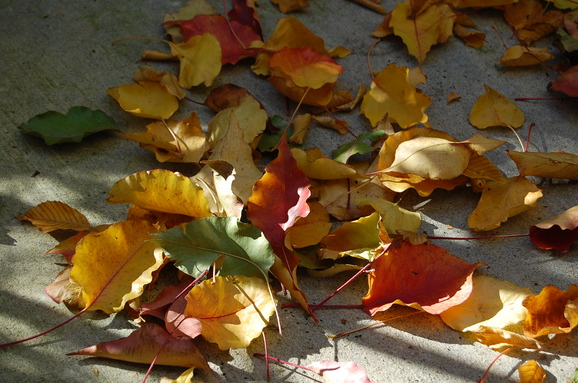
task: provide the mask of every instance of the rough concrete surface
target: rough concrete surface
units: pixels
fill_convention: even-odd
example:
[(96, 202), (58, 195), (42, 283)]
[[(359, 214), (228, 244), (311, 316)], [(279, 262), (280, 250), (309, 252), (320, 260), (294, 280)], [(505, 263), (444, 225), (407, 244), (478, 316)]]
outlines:
[[(0, 134), (0, 344), (29, 336), (54, 326), (72, 315), (64, 306), (55, 304), (43, 291), (61, 269), (62, 259), (42, 255), (57, 244), (58, 240), (13, 217), (44, 201), (60, 200), (85, 213), (93, 226), (125, 220), (127, 206), (106, 204), (107, 191), (117, 181), (133, 173), (160, 167), (150, 152), (112, 132), (101, 132), (77, 144), (46, 146), (40, 139), (24, 136), (18, 127), (35, 115), (50, 110), (64, 112), (76, 105), (105, 110), (125, 132), (141, 132), (150, 120), (129, 116), (106, 93), (107, 88), (131, 82), (144, 49), (167, 49), (161, 41), (133, 40), (112, 44), (117, 39), (134, 36), (164, 37), (161, 23), (164, 12), (175, 12), (184, 2), (141, 0), (108, 1), (0, 0)], [(272, 327), (266, 332), (271, 355), (303, 365), (320, 360), (354, 361), (364, 367), (374, 382), (472, 382), (479, 379), (498, 353), (449, 328), (437, 317), (418, 313), (334, 340), (326, 337), (373, 323), (362, 310), (320, 310), (317, 325), (299, 309), (282, 309), (283, 337)], [(519, 97), (547, 97), (556, 95), (545, 87), (557, 75), (546, 66), (512, 69), (496, 65), (505, 49), (497, 31), (509, 46), (516, 44), (499, 11), (484, 11), (471, 16), (487, 36), (484, 47), (476, 50), (453, 38), (431, 50), (421, 67), (429, 80), (419, 88), (434, 101), (426, 111), (433, 126), (464, 141), (477, 131), (468, 122), (469, 111), (486, 84), (512, 99)], [(142, 380), (148, 366), (65, 354), (103, 341), (124, 337), (137, 327), (123, 313), (107, 317), (93, 312), (37, 340), (0, 350), (0, 382), (137, 382)], [(477, 241), (439, 241), (435, 243), (469, 262), (483, 262), (489, 265), (478, 272), (531, 288), (536, 294), (548, 283), (564, 290), (578, 281), (578, 247), (563, 255), (537, 249), (525, 238)], [(348, 0), (312, 0), (311, 8), (294, 14), (330, 47), (343, 45), (354, 53), (338, 62), (345, 67), (337, 88), (355, 91), (359, 83), (371, 84), (365, 56), (374, 39), (369, 35), (383, 17)], [(576, 99), (517, 102), (528, 118), (520, 133), (524, 137), (531, 122), (536, 124), (529, 149), (537, 151), (563, 150), (578, 155), (578, 111)], [(403, 196), (401, 206), (421, 213), (424, 232), (440, 236), (471, 236), (466, 220), (480, 197), (464, 186), (453, 191), (437, 191), (425, 199), (412, 191)], [(578, 336), (575, 332), (545, 340), (545, 353), (512, 352), (498, 359), (486, 382), (517, 382), (517, 368), (528, 359), (537, 359), (548, 372), (547, 382), (565, 382), (578, 366)], [(251, 355), (264, 349), (259, 338), (247, 349), (224, 351), (202, 341), (198, 344), (222, 382), (265, 381), (265, 363)], [(529, 226), (578, 204), (576, 184), (565, 180), (541, 183), (544, 196), (535, 208), (516, 217), (489, 234), (527, 233)], [(249, 60), (234, 67), (227, 65), (212, 87), (231, 82), (249, 89), (264, 105), (270, 115), (286, 116), (284, 98), (263, 79), (251, 73)], [(394, 62), (411, 68), (418, 65), (398, 38), (388, 38), (372, 49), (371, 67), (377, 71)], [(488, 156), (508, 176), (518, 174), (514, 164), (506, 155), (505, 149), (519, 149), (518, 141), (509, 129), (485, 130), (484, 135), (509, 142)], [(301, 283), (311, 302), (319, 302), (352, 276), (348, 273), (327, 279), (314, 279), (302, 273)], [(306, 147), (319, 146), (326, 154), (351, 138), (317, 127), (308, 134)], [(324, 379), (309, 373), (272, 363), (273, 382), (310, 382)], [(332, 304), (358, 304), (368, 288), (365, 278), (360, 278), (333, 299)], [(261, 0), (259, 10), (266, 39), (282, 14), (267, 0)], [(341, 115), (357, 134), (369, 130), (370, 124), (357, 110)], [(184, 101), (176, 118), (181, 119), (195, 109), (205, 125), (213, 112)], [(148, 381), (157, 383), (162, 376), (176, 378), (184, 369), (156, 366)], [(196, 168), (181, 165), (161, 165), (189, 176)], [(191, 98), (202, 101), (209, 91), (202, 86), (191, 91)], [(176, 71), (176, 64), (151, 63), (157, 69)], [(446, 105), (446, 98), (453, 90), (462, 100)], [(198, 380), (215, 381), (207, 374), (199, 371)], [(392, 9), (396, 2), (384, 0), (385, 8)], [(551, 47), (549, 40), (540, 40), (537, 45)], [(221, 1), (213, 0), (212, 4), (221, 12)]]

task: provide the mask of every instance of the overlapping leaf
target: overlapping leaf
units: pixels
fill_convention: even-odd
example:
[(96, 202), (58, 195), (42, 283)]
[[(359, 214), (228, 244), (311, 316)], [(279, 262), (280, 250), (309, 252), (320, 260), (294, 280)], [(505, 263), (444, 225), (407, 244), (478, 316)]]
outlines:
[(560, 214), (539, 223), (530, 227), (529, 236), (531, 241), (539, 248), (548, 250), (555, 249), (562, 253), (567, 252), (572, 244), (578, 242), (578, 206), (574, 206)]
[(47, 201), (36, 206), (30, 209), (21, 216), (17, 216), (18, 219), (30, 221), (36, 227), (44, 233), (51, 232), (55, 230), (71, 230), (82, 231), (90, 229), (90, 224), (87, 218), (77, 210), (62, 202), (56, 201)]

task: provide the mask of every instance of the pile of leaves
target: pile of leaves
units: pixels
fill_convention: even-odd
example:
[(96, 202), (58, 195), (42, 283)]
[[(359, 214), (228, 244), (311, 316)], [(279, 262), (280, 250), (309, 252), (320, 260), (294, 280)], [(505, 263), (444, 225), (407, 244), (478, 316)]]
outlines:
[[(197, 164), (201, 169), (191, 177), (160, 168), (130, 175), (111, 186), (108, 203), (129, 205), (127, 220), (94, 228), (82, 213), (62, 202), (47, 201), (18, 216), (44, 231), (71, 230), (78, 232), (47, 253), (62, 255), (68, 264), (45, 291), (55, 301), (78, 313), (98, 310), (110, 315), (126, 309), (141, 327), (125, 339), (102, 343), (71, 353), (189, 368), (176, 382), (191, 381), (193, 368), (212, 370), (192, 340), (199, 336), (223, 350), (247, 347), (269, 325), (282, 330), (276, 296), (280, 288), (316, 320), (315, 313), (298, 281), (298, 267), (309, 268), (313, 275), (330, 276), (347, 270), (368, 275), (368, 293), (359, 303), (372, 318), (398, 304), (439, 316), (451, 329), (472, 334), (491, 349), (540, 349), (540, 337), (569, 332), (578, 325), (578, 285), (569, 285), (566, 290), (547, 285), (537, 296), (529, 288), (475, 273), (482, 263), (471, 264), (428, 241), (432, 239), (420, 231), (421, 215), (401, 208), (393, 201), (410, 188), (425, 197), (437, 189), (451, 190), (464, 185), (482, 194), (467, 223), (472, 231), (487, 231), (499, 227), (511, 217), (534, 207), (543, 193), (530, 177), (578, 180), (578, 154), (508, 151), (520, 174), (507, 179), (484, 154), (506, 143), (477, 133), (464, 142), (432, 127), (425, 112), (432, 100), (417, 87), (427, 81), (421, 70), (392, 64), (373, 74), (372, 84), (360, 84), (357, 94), (335, 89), (343, 68), (337, 61), (351, 52), (343, 47), (330, 48), (295, 17), (282, 17), (270, 37), (264, 39), (257, 8), (253, 0), (233, 0), (231, 10), (222, 16), (203, 0), (192, 0), (177, 13), (165, 14), (163, 25), (169, 38), (167, 51), (146, 51), (143, 60), (178, 60), (178, 73), (156, 71), (144, 65), (135, 72), (134, 82), (107, 90), (125, 112), (153, 120), (143, 132), (122, 135), (155, 154), (158, 161)], [(479, 0), (403, 1), (387, 12), (378, 2), (358, 1), (385, 15), (373, 33), (378, 39), (397, 35), (420, 64), (433, 45), (443, 43), (455, 35), (473, 47), (480, 48), (485, 40), (467, 15), (485, 7), (500, 9), (520, 44), (508, 49), (498, 64), (506, 66), (541, 65), (555, 57), (548, 49), (531, 47), (537, 39), (557, 32), (562, 59), (556, 67), (560, 75), (546, 87), (573, 97), (578, 96), (578, 4), (570, 0), (554, 0), (545, 4), (537, 0)], [(192, 87), (211, 86), (223, 67), (251, 60), (255, 76), (263, 77), (284, 96), (298, 104), (289, 124), (267, 113), (260, 101), (245, 89), (229, 84), (215, 88), (201, 105), (216, 111), (205, 129), (195, 112), (183, 120), (171, 120)], [(26, 132), (43, 137), (47, 144), (76, 141), (103, 129), (118, 129), (106, 115), (78, 107), (66, 116), (50, 111), (20, 126)], [(471, 110), (470, 123), (478, 129), (499, 126), (513, 130), (525, 124), (525, 114), (505, 96), (488, 86)], [(578, 240), (578, 206), (531, 227), (526, 234), (537, 248), (565, 252)], [(316, 148), (302, 150), (307, 131), (315, 123), (355, 137), (328, 156)], [(332, 382), (370, 381), (357, 364), (320, 361), (305, 368)], [(162, 268), (178, 268), (181, 278), (146, 303), (141, 296), (148, 286), (155, 284)], [(367, 118), (370, 130), (356, 137), (336, 114), (357, 109)], [(546, 372), (534, 361), (519, 368), (521, 382), (542, 382)], [(308, 6), (307, 1), (273, 0), (284, 13)], [(262, 171), (258, 164), (264, 156), (276, 156)], [(459, 98), (451, 93), (448, 103)]]

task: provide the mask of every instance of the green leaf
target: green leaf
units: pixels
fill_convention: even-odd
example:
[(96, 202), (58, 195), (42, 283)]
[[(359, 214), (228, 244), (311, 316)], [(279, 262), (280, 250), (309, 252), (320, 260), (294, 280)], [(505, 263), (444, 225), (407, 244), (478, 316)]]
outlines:
[(354, 140), (348, 143), (342, 145), (332, 152), (332, 156), (334, 160), (339, 162), (346, 163), (350, 157), (356, 154), (365, 154), (370, 152), (376, 150), (376, 148), (364, 142), (364, 140), (368, 140), (372, 142), (375, 142), (380, 139), (386, 135), (385, 131), (381, 130), (377, 130), (372, 132), (368, 132), (361, 134)]
[(82, 106), (77, 106), (69, 109), (67, 116), (55, 111), (49, 111), (31, 118), (28, 122), (20, 126), (24, 133), (43, 138), (46, 144), (51, 145), (59, 143), (80, 142), (84, 137), (97, 132), (110, 129), (115, 130), (119, 130), (112, 118), (100, 110), (94, 111)]
[(162, 233), (158, 233), (155, 240), (169, 257), (176, 262), (176, 267), (193, 277), (197, 277), (221, 257), (223, 262), (218, 275), (225, 276), (244, 275), (250, 277), (257, 276), (265, 279), (269, 268), (273, 265), (275, 258), (272, 248), (260, 230), (252, 225), (241, 222), (233, 217), (209, 217), (192, 221), (181, 228), (174, 228)]

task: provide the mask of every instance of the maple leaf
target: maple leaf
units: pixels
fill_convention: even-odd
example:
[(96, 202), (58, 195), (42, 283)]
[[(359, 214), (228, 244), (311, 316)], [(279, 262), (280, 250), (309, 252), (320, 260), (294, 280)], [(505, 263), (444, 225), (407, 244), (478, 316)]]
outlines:
[(212, 280), (207, 280), (196, 286), (187, 294), (186, 298), (188, 303), (184, 312), (185, 316), (198, 319), (202, 325), (202, 336), (208, 341), (217, 344), (222, 351), (232, 348), (243, 348), (249, 346), (252, 340), (260, 336), (263, 328), (267, 326), (269, 318), (275, 311), (276, 302), (270, 294), (266, 282), (260, 278), (241, 276), (216, 277)]
[(525, 116), (523, 112), (511, 101), (502, 94), (498, 92), (486, 85), (484, 85), (486, 92), (478, 98), (470, 113), (470, 123), (474, 126), (480, 129), (484, 129), (488, 127), (497, 126), (519, 128), (524, 124)]
[(469, 264), (465, 261), (450, 254), (447, 250), (430, 244), (414, 245), (404, 242), (390, 247), (386, 252), (372, 262), (374, 271), (369, 274), (369, 291), (362, 301), (363, 309), (372, 316), (379, 312), (387, 310), (394, 304), (404, 305), (436, 315), (465, 301), (472, 292), (472, 272), (484, 263)]
[(487, 183), (482, 191), (482, 195), (475, 209), (468, 218), (468, 227), (473, 230), (480, 231), (487, 231), (497, 228), (511, 217), (519, 214), (531, 208), (536, 205), (538, 199), (542, 197), (542, 191), (532, 182), (522, 176), (518, 176), (508, 178), (502, 183), (492, 181)]
[(273, 53), (278, 51), (286, 47), (289, 48), (310, 47), (322, 55), (328, 55), (332, 57), (344, 57), (352, 52), (340, 46), (332, 49), (326, 49), (323, 39), (313, 33), (302, 23), (297, 19), (293, 17), (284, 17), (279, 20), (273, 33), (265, 43), (254, 42), (251, 47), (260, 49), (256, 57), (256, 62), (252, 67), (254, 72), (259, 75), (269, 75), (269, 60)]
[(519, 38), (527, 44), (529, 44), (555, 31), (562, 26), (564, 14), (557, 10), (550, 10), (546, 11), (542, 6), (539, 1), (533, 0), (521, 0), (512, 5), (507, 6), (504, 13), (504, 16), (509, 25), (515, 29)]
[(578, 97), (578, 65), (575, 65), (561, 73), (558, 78), (550, 82), (549, 85), (553, 90), (561, 92), (566, 94), (571, 97)]
[[(421, 82), (425, 82), (425, 77), (419, 68), (412, 70), (406, 67), (399, 67), (394, 63), (388, 66), (384, 69), (374, 78), (369, 91), (364, 97), (360, 108), (361, 112), (368, 118), (374, 127), (387, 115), (392, 123), (398, 123), (403, 129), (420, 123), (429, 126), (428, 117), (424, 112), (427, 107), (431, 104), (431, 99), (415, 88)], [(421, 78), (416, 82), (413, 78)]]
[(209, 145), (205, 134), (202, 130), (199, 120), (194, 111), (190, 116), (181, 121), (158, 121), (147, 125), (147, 131), (142, 133), (123, 133), (123, 137), (140, 143), (141, 147), (151, 151), (155, 154), (156, 159), (160, 162), (173, 162), (198, 163), (209, 149)]
[(127, 84), (107, 89), (107, 93), (118, 102), (122, 109), (134, 115), (141, 117), (155, 119), (169, 119), (179, 107), (178, 98), (168, 91), (166, 87), (157, 82), (145, 81), (139, 83)]
[(90, 224), (87, 218), (77, 210), (62, 202), (56, 201), (47, 201), (36, 206), (30, 209), (21, 216), (17, 215), (16, 217), (21, 220), (28, 220), (43, 233), (47, 233), (56, 230), (67, 230), (84, 231), (90, 229)]
[(499, 62), (500, 65), (511, 66), (530, 66), (540, 64), (550, 60), (554, 59), (554, 55), (546, 48), (527, 47), (525, 46), (517, 45), (507, 49), (504, 55)]
[(398, 3), (391, 13), (391, 20), (388, 22), (395, 35), (401, 37), (407, 47), (410, 54), (417, 58), (420, 63), (424, 61), (427, 54), (433, 45), (445, 42), (453, 33), (453, 27), (455, 15), (448, 4), (429, 4), (418, 13), (412, 8), (412, 0), (407, 0), (402, 3)]
[(530, 227), (529, 236), (532, 243), (541, 249), (549, 250), (550, 249), (555, 249), (562, 253), (566, 253), (572, 244), (578, 242), (578, 206), (575, 206), (562, 213)]
[(206, 86), (210, 86), (220, 72), (222, 55), (221, 47), (216, 37), (210, 33), (204, 33), (204, 34), (191, 37), (185, 43), (177, 44), (169, 42), (171, 52), (180, 60), (179, 81), (179, 85), (184, 88), (189, 89), (202, 83)]
[(273, 251), (267, 240), (259, 229), (247, 223), (243, 223), (232, 217), (209, 217), (192, 221), (181, 228), (174, 228), (155, 235), (156, 241), (170, 258), (176, 262), (176, 266), (182, 271), (192, 276), (197, 277), (219, 259), (225, 256), (219, 269), (219, 276), (238, 275), (254, 276), (264, 278), (274, 261)]
[(310, 212), (306, 217), (299, 217), (295, 222), (295, 224), (286, 230), (285, 243), (287, 248), (303, 248), (308, 246), (312, 246), (317, 244), (328, 234), (332, 227), (329, 215), (326, 209), (318, 202), (314, 202), (312, 203), (308, 203)]
[(222, 65), (230, 63), (235, 64), (243, 58), (252, 57), (256, 56), (256, 51), (248, 48), (251, 43), (262, 40), (261, 35), (250, 26), (244, 25), (235, 20), (227, 20), (223, 15), (198, 15), (189, 20), (180, 21), (181, 31), (184, 37), (187, 42), (194, 37), (208, 33), (215, 37), (219, 44), (222, 53), (220, 58)]
[(100, 110), (91, 110), (82, 106), (71, 107), (65, 116), (57, 111), (49, 111), (35, 116), (18, 127), (25, 133), (34, 136), (43, 138), (45, 143), (49, 145), (72, 142), (77, 143), (81, 142), (83, 138), (95, 133), (106, 130), (119, 130), (116, 124), (112, 118)]
[(113, 204), (130, 203), (145, 209), (160, 212), (185, 215), (192, 217), (208, 217), (212, 215), (202, 189), (196, 185), (188, 178), (178, 173), (174, 173), (168, 170), (157, 169), (155, 170), (135, 173), (115, 183), (110, 190), (107, 202)]
[(77, 246), (70, 275), (70, 281), (82, 288), (79, 298), (78, 307), (88, 310), (101, 310), (108, 314), (122, 310), (126, 302), (141, 295), (143, 291), (143, 286), (152, 281), (152, 273), (163, 264), (163, 255), (157, 245), (147, 240), (152, 239), (151, 234), (157, 231), (156, 227), (145, 221), (124, 221), (112, 225), (102, 233), (92, 233), (84, 237)]
[(307, 369), (323, 377), (325, 382), (330, 383), (372, 383), (368, 377), (364, 369), (355, 363), (351, 362), (323, 361), (317, 361), (306, 366)]
[(578, 155), (564, 152), (520, 152), (508, 150), (507, 154), (516, 164), (521, 176), (536, 176), (540, 177), (578, 180)]
[(160, 365), (186, 367), (197, 367), (207, 371), (212, 371), (205, 358), (193, 343), (191, 339), (185, 338), (177, 338), (173, 337), (160, 326), (153, 323), (144, 323), (141, 327), (136, 330), (127, 337), (116, 341), (102, 342), (96, 345), (84, 349), (69, 353), (66, 355), (81, 355), (106, 358), (131, 362), (150, 364), (154, 361), (154, 363)]
[(568, 333), (578, 325), (578, 285), (570, 285), (567, 291), (562, 291), (552, 285), (547, 285), (542, 290), (539, 295), (534, 295), (527, 297), (522, 304), (528, 309), (528, 315), (524, 324), (524, 335), (531, 337), (535, 337), (552, 334), (564, 333)]
[(520, 323), (525, 320), (528, 310), (521, 304), (525, 298), (533, 294), (532, 289), (520, 287), (510, 282), (496, 279), (488, 276), (481, 275), (473, 278), (473, 287), (471, 295), (462, 303), (448, 309), (440, 314), (440, 318), (449, 326), (455, 330), (476, 332), (484, 327), (501, 328), (503, 329)]
[(519, 373), (520, 379), (520, 383), (543, 383), (547, 375), (546, 371), (534, 360), (529, 360), (521, 366), (517, 368)]

